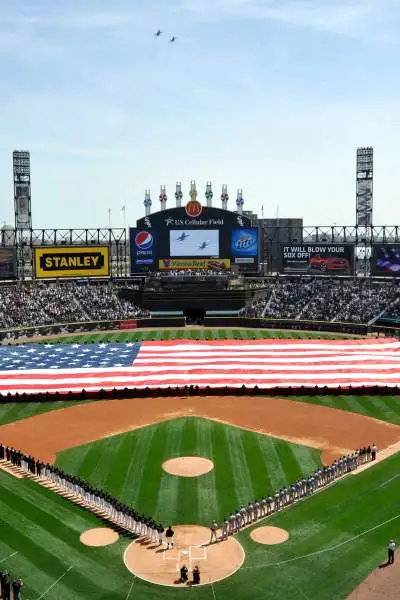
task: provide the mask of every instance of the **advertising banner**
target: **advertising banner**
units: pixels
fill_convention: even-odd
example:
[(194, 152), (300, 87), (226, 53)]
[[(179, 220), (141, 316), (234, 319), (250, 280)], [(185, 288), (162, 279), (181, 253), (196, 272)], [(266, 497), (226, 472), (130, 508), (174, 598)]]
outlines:
[(147, 271), (153, 271), (154, 259), (156, 248), (155, 240), (156, 238), (156, 233), (135, 228), (130, 228), (130, 247), (131, 269), (131, 273)]
[(396, 277), (400, 277), (400, 245), (392, 244), (385, 245), (376, 245), (372, 246), (371, 267), (371, 273), (375, 275)]
[(208, 257), (212, 256), (219, 257), (219, 229), (207, 229), (201, 230), (193, 229), (189, 230), (170, 230), (170, 257)]
[(232, 229), (231, 246), (231, 252), (233, 257), (242, 257), (246, 258), (251, 257), (258, 257), (258, 228), (245, 228), (241, 229)]
[(318, 244), (306, 244), (304, 245), (285, 245), (281, 247), (281, 267), (280, 272), (285, 273), (294, 273), (325, 274), (330, 273), (347, 275), (352, 274), (354, 263), (354, 247), (350, 245)]
[(63, 247), (44, 247), (35, 249), (35, 274), (37, 279), (46, 278), (96, 277), (107, 277), (110, 275), (109, 256), (109, 246), (65, 246)]
[(17, 274), (16, 253), (16, 248), (0, 248), (0, 279), (15, 279)]
[(15, 200), (16, 222), (16, 227), (19, 229), (25, 229), (30, 227), (29, 204), (29, 200), (30, 188), (29, 184), (18, 184), (15, 188)]
[(126, 320), (124, 321), (120, 321), (119, 324), (119, 329), (122, 330), (127, 330), (136, 329), (138, 326), (137, 320)]
[(159, 270), (163, 271), (168, 270), (198, 269), (205, 270), (230, 270), (231, 264), (230, 259), (168, 259), (159, 259)]

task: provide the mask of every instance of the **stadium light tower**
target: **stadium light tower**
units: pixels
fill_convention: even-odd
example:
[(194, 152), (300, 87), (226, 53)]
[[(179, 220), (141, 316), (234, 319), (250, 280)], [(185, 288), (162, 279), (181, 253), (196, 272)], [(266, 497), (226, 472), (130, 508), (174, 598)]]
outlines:
[(357, 149), (356, 174), (356, 226), (367, 227), (372, 226), (373, 222), (373, 147), (361, 147)]
[(30, 164), (30, 155), (29, 151), (19, 151), (15, 150), (13, 153), (13, 171), (15, 227), (17, 230), (32, 229), (31, 206), (31, 187)]

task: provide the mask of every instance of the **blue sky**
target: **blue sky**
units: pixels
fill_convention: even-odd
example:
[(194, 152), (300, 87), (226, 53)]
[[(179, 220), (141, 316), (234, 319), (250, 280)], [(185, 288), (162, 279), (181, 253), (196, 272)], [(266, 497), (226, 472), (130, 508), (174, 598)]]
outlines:
[[(169, 197), (168, 206), (174, 206), (175, 181), (181, 181), (186, 199), (191, 179), (195, 179), (202, 197), (208, 180), (212, 181), (217, 206), (222, 184), (227, 184), (233, 210), (237, 187), (243, 189), (245, 208), (260, 212), (263, 204), (265, 217), (274, 217), (278, 208), (280, 217), (304, 217), (306, 225), (353, 224), (355, 220), (355, 155), (357, 146), (375, 146), (375, 224), (400, 224), (399, 155), (400, 115), (400, 2), (393, 0), (152, 0), (147, 2), (120, 0), (53, 1), (2, 0), (0, 7), (0, 221), (13, 222), (12, 149), (27, 149), (31, 151), (33, 223), (35, 227), (88, 227), (107, 226), (109, 207), (112, 211), (112, 226), (123, 226), (121, 207), (125, 204), (128, 225), (143, 215), (144, 189), (152, 190), (153, 208), (158, 209), (159, 185), (166, 184)], [(158, 39), (153, 34), (158, 27), (166, 33)], [(169, 33), (177, 36), (176, 44), (168, 44)]]

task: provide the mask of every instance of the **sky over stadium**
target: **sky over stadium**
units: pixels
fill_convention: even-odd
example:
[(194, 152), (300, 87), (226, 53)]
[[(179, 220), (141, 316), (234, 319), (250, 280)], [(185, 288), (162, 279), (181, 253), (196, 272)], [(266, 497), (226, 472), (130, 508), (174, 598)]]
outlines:
[[(272, 217), (303, 217), (307, 225), (353, 224), (355, 220), (355, 155), (357, 146), (375, 146), (375, 224), (399, 224), (400, 208), (398, 178), (400, 82), (400, 3), (396, 0), (199, 0), (106, 1), (2, 0), (0, 7), (0, 82), (1, 104), (0, 135), (0, 220), (13, 223), (12, 149), (27, 149), (31, 151), (33, 227), (107, 227), (110, 207), (112, 227), (123, 226), (122, 206), (126, 204), (126, 222), (133, 225), (143, 213), (144, 189), (152, 190), (153, 209), (158, 209), (159, 184), (166, 184), (170, 207), (174, 205), (175, 181), (181, 181), (187, 198), (190, 180), (195, 179), (202, 198), (207, 180), (214, 182), (214, 205), (220, 206), (221, 185), (227, 183), (233, 210), (237, 187), (243, 189), (245, 208)], [(153, 34), (159, 27), (165, 33), (157, 39)], [(170, 35), (178, 36), (175, 44), (167, 43)]]

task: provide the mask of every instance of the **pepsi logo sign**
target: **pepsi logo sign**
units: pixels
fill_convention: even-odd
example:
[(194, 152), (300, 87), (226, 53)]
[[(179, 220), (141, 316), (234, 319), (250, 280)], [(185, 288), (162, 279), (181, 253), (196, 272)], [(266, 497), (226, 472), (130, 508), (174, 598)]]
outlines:
[(140, 250), (148, 250), (152, 248), (154, 241), (153, 235), (150, 232), (146, 231), (141, 231), (136, 234), (135, 239), (135, 243), (136, 247)]

